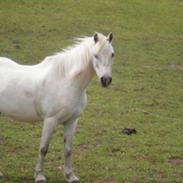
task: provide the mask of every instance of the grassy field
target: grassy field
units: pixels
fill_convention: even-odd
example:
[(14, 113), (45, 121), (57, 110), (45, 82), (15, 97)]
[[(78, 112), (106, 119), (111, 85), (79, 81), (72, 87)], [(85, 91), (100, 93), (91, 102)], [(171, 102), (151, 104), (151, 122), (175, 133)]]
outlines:
[[(80, 177), (81, 183), (183, 183), (183, 0), (69, 0), (33, 0), (29, 1), (23, 0), (0, 0), (0, 55), (12, 58), (21, 64), (32, 64), (40, 62), (45, 56), (50, 55), (64, 47), (72, 44), (72, 38), (83, 35), (92, 35), (96, 30), (105, 34), (113, 31), (114, 37), (115, 60), (113, 67), (113, 84), (107, 89), (102, 89), (96, 78), (92, 82), (88, 89), (88, 105), (85, 111), (81, 116), (74, 142), (73, 164), (76, 175)], [(5, 176), (0, 182), (5, 183), (33, 183), (33, 174), (37, 157), (42, 123), (24, 123), (11, 120), (1, 116), (0, 123), (0, 170)], [(60, 126), (54, 135), (45, 164), (45, 174), (49, 183), (64, 183), (63, 168), (63, 137), (62, 126)], [(137, 134), (130, 136), (125, 135), (121, 132), (126, 126), (137, 129)]]

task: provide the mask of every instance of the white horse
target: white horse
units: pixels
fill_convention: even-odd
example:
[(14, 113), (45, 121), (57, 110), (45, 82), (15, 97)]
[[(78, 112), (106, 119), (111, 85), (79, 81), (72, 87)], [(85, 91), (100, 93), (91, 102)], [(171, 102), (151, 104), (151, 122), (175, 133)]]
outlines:
[(36, 65), (21, 65), (7, 58), (0, 57), (0, 112), (14, 119), (26, 121), (44, 120), (39, 152), (39, 156), (35, 170), (35, 183), (45, 183), (46, 179), (43, 174), (43, 165), (45, 156), (47, 153), (50, 139), (58, 123), (62, 123), (64, 126), (64, 171), (66, 179), (69, 183), (78, 182), (79, 180), (73, 173), (71, 164), (72, 140), (77, 124), (77, 120), (79, 115), (83, 110), (86, 104), (86, 89), (95, 72), (100, 79), (102, 87), (106, 87), (112, 82), (112, 58), (114, 55), (114, 51), (112, 45), (112, 32), (106, 37), (100, 33), (96, 33), (91, 37), (87, 37), (78, 39), (76, 44), (52, 56), (48, 56), (40, 63)]

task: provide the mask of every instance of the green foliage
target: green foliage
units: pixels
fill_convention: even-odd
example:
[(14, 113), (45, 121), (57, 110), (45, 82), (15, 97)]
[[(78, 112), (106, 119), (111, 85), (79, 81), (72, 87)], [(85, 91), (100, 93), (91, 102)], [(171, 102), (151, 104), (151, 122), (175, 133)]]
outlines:
[[(101, 88), (96, 78), (92, 82), (88, 90), (88, 105), (80, 120), (74, 142), (74, 149), (73, 160), (75, 173), (80, 177), (82, 183), (181, 183), (183, 175), (183, 66), (183, 36), (183, 2), (179, 0), (102, 0), (38, 0), (15, 0), (0, 1), (0, 55), (11, 58), (25, 64), (34, 64), (39, 62), (45, 57), (73, 43), (71, 38), (83, 35), (91, 35), (96, 31), (106, 33), (113, 32), (114, 36), (115, 59), (113, 67), (113, 84), (107, 89)], [(42, 124), (37, 122), (33, 124), (12, 121), (1, 116), (0, 125), (0, 170), (5, 176), (0, 182), (7, 183), (28, 183), (33, 182), (33, 172), (37, 157)], [(45, 164), (45, 172), (49, 183), (64, 183), (63, 168), (63, 130), (60, 125), (54, 135)], [(123, 135), (122, 130), (126, 127), (132, 127), (137, 130), (137, 134), (130, 136)]]

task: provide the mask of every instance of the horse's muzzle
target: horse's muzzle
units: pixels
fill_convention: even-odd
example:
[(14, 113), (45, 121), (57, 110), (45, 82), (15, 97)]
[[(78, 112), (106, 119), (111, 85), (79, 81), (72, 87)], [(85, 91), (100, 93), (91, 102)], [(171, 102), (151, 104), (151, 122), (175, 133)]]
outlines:
[(112, 77), (108, 76), (104, 76), (102, 77), (101, 78), (101, 83), (104, 88), (108, 87), (111, 83), (112, 81)]

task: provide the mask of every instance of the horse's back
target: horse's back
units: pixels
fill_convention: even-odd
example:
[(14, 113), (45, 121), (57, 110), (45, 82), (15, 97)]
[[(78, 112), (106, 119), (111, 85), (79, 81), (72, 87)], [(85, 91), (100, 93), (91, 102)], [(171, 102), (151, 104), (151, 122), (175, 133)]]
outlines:
[(14, 61), (8, 58), (4, 57), (0, 57), (0, 70), (3, 66), (4, 67), (17, 66), (18, 64)]
[(0, 112), (1, 112), (8, 116), (18, 119), (23, 119), (29, 120), (38, 118), (36, 111), (34, 102), (37, 85), (41, 77), (42, 76), (40, 76), (42, 72), (40, 72), (33, 66), (27, 66), (21, 65), (8, 58), (0, 57)]
[(5, 86), (6, 85), (8, 84), (11, 79), (12, 78), (13, 78), (12, 74), (13, 72), (11, 71), (15, 70), (15, 69), (18, 65), (17, 63), (10, 59), (5, 57), (0, 57), (0, 93)]
[(9, 84), (9, 82), (16, 80), (16, 79), (21, 73), (17, 70), (19, 70), (19, 64), (18, 64), (14, 61), (8, 58), (4, 57), (0, 57), (0, 92), (5, 85)]

